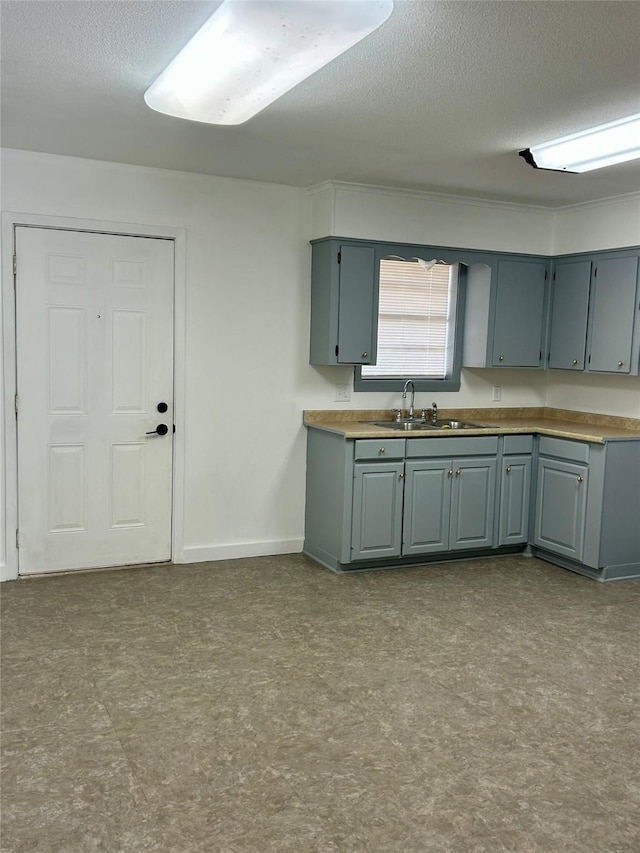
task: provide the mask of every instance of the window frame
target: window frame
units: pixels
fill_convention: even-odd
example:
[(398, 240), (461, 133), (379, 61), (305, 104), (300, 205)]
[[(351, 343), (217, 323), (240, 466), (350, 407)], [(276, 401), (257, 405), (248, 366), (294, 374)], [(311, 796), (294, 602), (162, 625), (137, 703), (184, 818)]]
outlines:
[(395, 246), (377, 247), (375, 257), (377, 281), (376, 288), (379, 292), (380, 260), (391, 257), (407, 259), (418, 258), (428, 262), (435, 258), (443, 260), (450, 265), (458, 264), (457, 286), (452, 297), (452, 324), (453, 338), (449, 346), (451, 352), (447, 374), (443, 379), (408, 376), (362, 377), (362, 365), (356, 365), (354, 372), (354, 392), (389, 392), (402, 391), (405, 382), (409, 379), (413, 380), (416, 391), (445, 392), (459, 390), (461, 385), (461, 375), (463, 348), (464, 316), (467, 276), (467, 263), (446, 253), (445, 257), (436, 249), (430, 249), (423, 247)]

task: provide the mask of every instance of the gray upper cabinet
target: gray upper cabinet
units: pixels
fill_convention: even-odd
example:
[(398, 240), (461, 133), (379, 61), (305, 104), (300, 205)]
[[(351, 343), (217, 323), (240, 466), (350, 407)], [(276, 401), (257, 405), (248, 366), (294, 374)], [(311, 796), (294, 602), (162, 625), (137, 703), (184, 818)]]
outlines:
[(314, 242), (312, 252), (310, 364), (323, 365), (352, 364), (376, 364), (378, 300), (379, 287), (374, 244), (352, 244), (336, 239)]
[(638, 338), (640, 334), (639, 308), (637, 294), (638, 256), (603, 258), (595, 263), (591, 293), (591, 311), (589, 337), (589, 353), (588, 370), (595, 371), (638, 375)]
[(544, 319), (545, 293), (547, 274), (547, 263), (543, 261), (530, 262), (501, 260), (498, 265), (497, 284), (492, 355), (492, 365), (508, 367), (537, 367), (541, 365)]
[(640, 297), (638, 281), (639, 260), (637, 249), (630, 249), (591, 255), (584, 255), (561, 258), (555, 262), (550, 301), (550, 324), (548, 368), (638, 375), (640, 364)]
[(585, 367), (585, 355), (591, 274), (591, 262), (587, 260), (580, 261), (561, 261), (556, 264), (552, 282), (550, 338), (548, 360), (548, 366), (552, 368), (583, 371)]
[(546, 259), (534, 258), (517, 259), (503, 257), (489, 259), (488, 265), (476, 264), (469, 269), (466, 300), (463, 365), (469, 367), (541, 367), (544, 344), (548, 274), (548, 263)]

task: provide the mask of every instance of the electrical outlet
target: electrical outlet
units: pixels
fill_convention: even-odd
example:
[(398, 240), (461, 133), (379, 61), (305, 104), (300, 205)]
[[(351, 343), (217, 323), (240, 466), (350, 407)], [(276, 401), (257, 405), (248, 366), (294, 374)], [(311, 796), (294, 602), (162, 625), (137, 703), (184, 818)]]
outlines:
[(493, 392), (492, 399), (495, 403), (501, 400), (501, 386), (493, 386)]
[(350, 401), (351, 397), (351, 391), (349, 383), (337, 383), (335, 387), (336, 388), (334, 401), (339, 402), (346, 402)]

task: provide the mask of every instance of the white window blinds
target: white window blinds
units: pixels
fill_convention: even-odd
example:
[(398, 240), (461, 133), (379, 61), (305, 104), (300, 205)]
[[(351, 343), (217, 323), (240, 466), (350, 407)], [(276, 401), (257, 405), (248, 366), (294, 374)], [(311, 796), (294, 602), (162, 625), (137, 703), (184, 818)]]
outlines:
[(377, 365), (362, 367), (362, 378), (393, 377), (425, 377), (437, 379), (445, 378), (449, 366), (450, 350), (452, 293), (457, 280), (457, 266), (437, 263), (431, 265), (420, 260), (382, 259), (380, 263), (380, 276)]

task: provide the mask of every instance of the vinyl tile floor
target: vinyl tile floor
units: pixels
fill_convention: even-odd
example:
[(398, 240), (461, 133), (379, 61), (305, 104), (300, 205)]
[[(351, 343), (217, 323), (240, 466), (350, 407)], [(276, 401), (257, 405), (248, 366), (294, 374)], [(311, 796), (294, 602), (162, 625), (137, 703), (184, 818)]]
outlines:
[(184, 566), (167, 565), (23, 580), (2, 584), (2, 853), (138, 853), (560, 853), (638, 853), (640, 849), (639, 582), (629, 581), (603, 585), (535, 559), (508, 557), (336, 576), (300, 554)]

